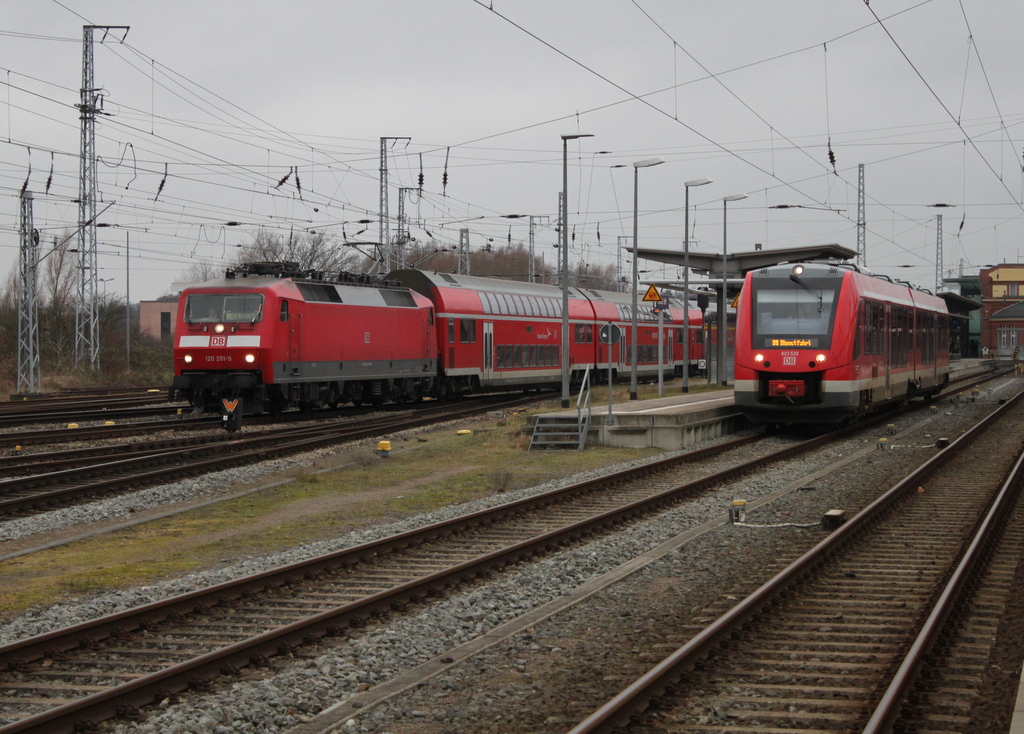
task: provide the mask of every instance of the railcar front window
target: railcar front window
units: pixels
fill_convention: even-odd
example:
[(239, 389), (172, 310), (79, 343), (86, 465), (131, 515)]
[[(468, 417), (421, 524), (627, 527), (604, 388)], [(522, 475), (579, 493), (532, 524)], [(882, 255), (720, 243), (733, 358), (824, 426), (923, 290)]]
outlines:
[(752, 310), (753, 348), (801, 348), (824, 349), (830, 346), (838, 287), (838, 283), (804, 278), (798, 281), (788, 280), (754, 281)]
[(263, 294), (194, 294), (189, 296), (186, 302), (185, 319), (187, 323), (254, 323), (261, 320), (264, 300)]

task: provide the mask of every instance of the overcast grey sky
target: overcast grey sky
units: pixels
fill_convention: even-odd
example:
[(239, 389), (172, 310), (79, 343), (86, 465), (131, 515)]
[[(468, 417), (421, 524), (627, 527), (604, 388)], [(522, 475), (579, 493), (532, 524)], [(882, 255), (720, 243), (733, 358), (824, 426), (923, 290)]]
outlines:
[[(856, 248), (858, 164), (866, 164), (868, 268), (929, 287), (934, 284), (937, 214), (943, 214), (945, 268), (975, 273), (980, 265), (1021, 260), (1024, 194), (1020, 32), (1024, 9), (1019, 0), (654, 0), (325, 0), (305, 2), (241, 1), (5, 0), (0, 22), (0, 243), (7, 269), (17, 269), (19, 192), (26, 181), (35, 195), (34, 217), (45, 241), (76, 226), (80, 135), (78, 112), (84, 24), (131, 26), (95, 43), (95, 83), (103, 90), (105, 114), (97, 122), (101, 208), (113, 202), (102, 218), (100, 272), (108, 292), (125, 293), (125, 241), (131, 246), (131, 300), (158, 297), (197, 260), (219, 265), (260, 227), (276, 232), (320, 230), (338, 239), (376, 240), (380, 137), (410, 138), (389, 146), (391, 217), (397, 216), (399, 187), (416, 187), (422, 161), (424, 194), (407, 201), (413, 236), (457, 244), (460, 227), (469, 227), (472, 248), (527, 239), (526, 220), (501, 218), (510, 214), (546, 216), (538, 228), (538, 251), (554, 262), (563, 134), (593, 134), (569, 145), (569, 202), (573, 260), (614, 264), (619, 237), (632, 233), (633, 161), (660, 156), (666, 165), (639, 171), (640, 247), (682, 248), (684, 181), (709, 176), (715, 183), (691, 191), (692, 246), (698, 251), (722, 251), (722, 197), (743, 192), (750, 197), (728, 205), (729, 251), (834, 243)], [(649, 278), (676, 277), (651, 265)]]

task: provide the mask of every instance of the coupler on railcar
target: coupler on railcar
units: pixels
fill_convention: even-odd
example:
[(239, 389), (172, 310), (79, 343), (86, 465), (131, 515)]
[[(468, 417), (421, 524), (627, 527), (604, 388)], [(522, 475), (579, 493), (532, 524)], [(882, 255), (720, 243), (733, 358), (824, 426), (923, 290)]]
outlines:
[(219, 413), (222, 419), (222, 425), (226, 430), (235, 431), (241, 427), (242, 416), (247, 412), (251, 414), (266, 412), (267, 408), (266, 392), (263, 385), (259, 384), (259, 375), (247, 372), (236, 373), (196, 372), (174, 376), (171, 388), (172, 398), (177, 397), (188, 401), (194, 408), (196, 413)]

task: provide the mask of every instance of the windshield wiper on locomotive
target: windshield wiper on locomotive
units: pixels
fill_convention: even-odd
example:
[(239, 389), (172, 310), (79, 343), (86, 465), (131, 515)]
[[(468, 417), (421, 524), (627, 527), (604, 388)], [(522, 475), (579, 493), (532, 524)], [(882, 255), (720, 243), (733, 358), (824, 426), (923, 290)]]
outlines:
[(813, 290), (794, 273), (790, 273), (789, 278), (818, 300), (818, 311), (820, 314), (823, 309), (823, 297), (821, 293)]

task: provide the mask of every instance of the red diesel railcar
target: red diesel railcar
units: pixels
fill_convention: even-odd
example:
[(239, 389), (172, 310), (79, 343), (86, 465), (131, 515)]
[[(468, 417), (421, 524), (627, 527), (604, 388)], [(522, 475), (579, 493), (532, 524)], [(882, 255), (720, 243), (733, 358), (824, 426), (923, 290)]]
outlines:
[(808, 262), (777, 265), (748, 273), (738, 303), (735, 354), (735, 405), (755, 423), (808, 423), (839, 424), (888, 404), (907, 402), (912, 397), (937, 393), (949, 380), (949, 316), (944, 300), (912, 286), (868, 274), (847, 263)]

